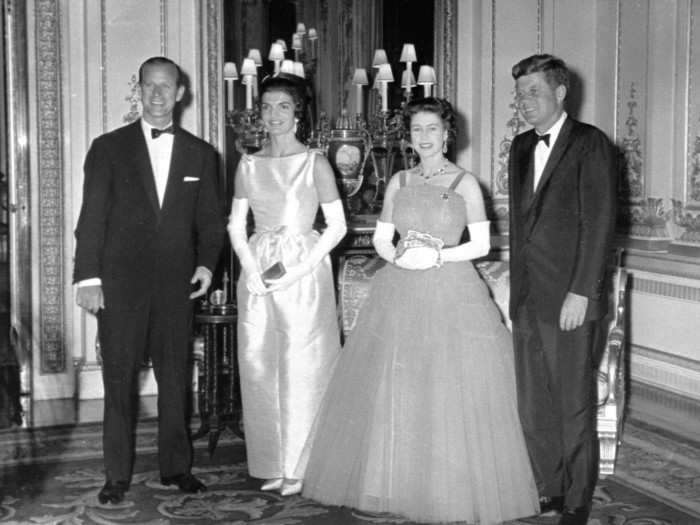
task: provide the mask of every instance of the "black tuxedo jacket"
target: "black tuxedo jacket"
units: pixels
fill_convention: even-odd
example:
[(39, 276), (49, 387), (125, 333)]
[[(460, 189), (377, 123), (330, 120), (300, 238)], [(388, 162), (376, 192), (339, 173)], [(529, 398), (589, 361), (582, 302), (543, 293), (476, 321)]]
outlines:
[(603, 132), (592, 126), (567, 117), (556, 140), (537, 188), (533, 191), (534, 169), (534, 150), (537, 139), (535, 131), (530, 130), (515, 137), (511, 146), (509, 162), (510, 228), (510, 277), (511, 281), (510, 312), (511, 319), (528, 294), (542, 320), (557, 323), (565, 296), (569, 291), (589, 298), (586, 320), (599, 319), (607, 311), (607, 298), (603, 294), (608, 252), (614, 231), (617, 175), (617, 162), (614, 147)]
[(162, 207), (158, 203), (155, 182), (141, 123), (137, 121), (94, 139), (86, 158), (83, 203), (76, 231), (75, 282), (94, 277), (101, 277), (106, 307), (121, 310), (129, 310), (146, 305), (153, 298), (175, 309), (187, 308), (191, 289), (190, 280), (196, 266), (204, 266), (213, 271), (217, 263), (224, 236), (224, 218), (219, 189), (216, 152), (212, 146), (180, 128), (175, 129), (170, 169)]

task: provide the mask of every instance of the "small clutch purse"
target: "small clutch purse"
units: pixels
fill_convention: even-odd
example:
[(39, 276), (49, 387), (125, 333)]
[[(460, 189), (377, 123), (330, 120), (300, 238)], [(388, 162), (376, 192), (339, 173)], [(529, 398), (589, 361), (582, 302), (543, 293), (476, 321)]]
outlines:
[(281, 277), (286, 273), (286, 269), (281, 261), (278, 261), (268, 268), (262, 272), (261, 276), (264, 283), (268, 285), (268, 280), (277, 279)]
[(406, 236), (400, 239), (397, 245), (395, 255), (395, 259), (399, 258), (408, 250), (414, 248), (431, 248), (438, 252), (441, 250), (444, 245), (442, 239), (433, 236), (427, 233), (423, 233), (412, 230), (408, 230)]

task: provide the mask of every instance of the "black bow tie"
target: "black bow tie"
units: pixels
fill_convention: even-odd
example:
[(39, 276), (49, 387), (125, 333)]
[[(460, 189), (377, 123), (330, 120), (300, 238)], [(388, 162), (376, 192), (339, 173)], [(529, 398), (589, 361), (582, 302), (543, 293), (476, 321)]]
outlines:
[(538, 135), (537, 141), (543, 141), (548, 148), (549, 146), (549, 144), (550, 134), (546, 134), (542, 135)]
[(151, 135), (153, 139), (157, 138), (161, 135), (165, 133), (175, 134), (174, 133), (174, 129), (172, 125), (163, 129), (151, 128)]

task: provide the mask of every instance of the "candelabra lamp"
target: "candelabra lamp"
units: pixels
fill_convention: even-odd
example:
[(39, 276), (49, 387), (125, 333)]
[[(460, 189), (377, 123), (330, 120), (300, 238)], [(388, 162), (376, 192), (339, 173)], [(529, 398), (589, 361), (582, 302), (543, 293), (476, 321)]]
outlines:
[[(415, 86), (423, 87), (423, 96), (431, 96), (437, 78), (432, 66), (420, 66), (417, 81), (413, 73), (413, 65), (417, 60), (414, 44), (404, 44), (400, 59), (406, 66), (401, 75), (402, 101), (399, 108), (389, 109), (388, 89), (394, 78), (385, 50), (375, 50), (372, 67), (375, 71), (373, 85), (379, 96), (374, 109), (366, 117), (363, 89), (370, 84), (365, 68), (356, 68), (352, 81), (355, 88), (355, 114), (351, 118), (345, 108), (333, 124), (323, 110), (317, 116), (315, 107), (311, 109), (312, 132), (307, 145), (324, 153), (333, 167), (341, 194), (349, 213), (353, 215), (376, 215), (381, 210), (385, 188), (389, 179), (395, 172), (415, 166), (416, 156), (409, 144), (408, 134), (403, 123), (403, 112), (406, 104), (411, 101)], [(252, 49), (242, 63), (240, 74), (246, 93), (244, 110), (234, 108), (234, 83), (239, 77), (235, 64), (227, 62), (224, 69), (227, 97), (226, 125), (235, 132), (237, 149), (242, 153), (250, 153), (262, 147), (265, 136), (258, 105), (258, 69), (263, 65), (259, 50)], [(267, 58), (274, 66), (274, 75), (282, 72), (312, 79), (316, 72), (319, 41), (316, 30), (312, 28), (307, 32), (303, 23), (299, 22), (290, 42), (294, 60), (286, 58), (287, 47), (283, 38), (273, 42)]]

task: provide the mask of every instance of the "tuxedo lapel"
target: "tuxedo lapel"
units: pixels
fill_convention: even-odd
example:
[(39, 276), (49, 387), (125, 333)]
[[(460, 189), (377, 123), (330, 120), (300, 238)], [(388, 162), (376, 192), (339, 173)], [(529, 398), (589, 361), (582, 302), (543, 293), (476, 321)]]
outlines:
[(140, 180), (156, 215), (160, 214), (160, 209), (154, 176), (146, 142), (143, 133), (140, 121), (133, 123), (130, 138), (132, 142), (129, 146), (129, 153), (134, 155), (137, 170), (140, 176)]
[(522, 210), (526, 213), (529, 209), (532, 203), (533, 198), (534, 174), (534, 148), (536, 144), (536, 137), (534, 131), (531, 131), (524, 137), (522, 146), (518, 154), (519, 156), (517, 163), (519, 167), (519, 173), (520, 194)]

